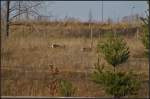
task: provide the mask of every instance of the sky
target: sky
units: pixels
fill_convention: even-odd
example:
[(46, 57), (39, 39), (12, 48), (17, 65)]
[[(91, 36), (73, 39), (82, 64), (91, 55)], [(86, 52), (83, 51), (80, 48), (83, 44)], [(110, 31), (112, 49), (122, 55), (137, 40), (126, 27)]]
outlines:
[[(55, 18), (62, 19), (66, 16), (77, 18), (81, 20), (82, 21), (87, 21), (89, 18), (89, 11), (91, 8), (93, 19), (93, 20), (100, 21), (102, 21), (102, 1), (54, 1), (50, 3), (50, 2), (47, 3), (47, 7), (43, 13), (45, 12), (47, 15), (51, 15), (52, 14)], [(115, 21), (122, 18), (122, 17), (127, 16), (133, 14), (145, 15), (145, 12), (144, 12), (148, 7), (146, 1), (103, 1), (103, 17), (104, 21), (108, 19), (109, 18), (113, 19)]]

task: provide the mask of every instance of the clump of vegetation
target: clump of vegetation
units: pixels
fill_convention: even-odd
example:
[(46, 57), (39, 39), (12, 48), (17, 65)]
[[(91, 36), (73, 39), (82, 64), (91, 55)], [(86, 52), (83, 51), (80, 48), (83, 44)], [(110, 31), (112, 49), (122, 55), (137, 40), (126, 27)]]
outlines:
[(109, 64), (114, 67), (114, 72), (108, 71), (104, 71), (104, 68), (105, 64), (100, 65), (99, 61), (98, 59), (98, 63), (95, 66), (95, 70), (93, 74), (92, 75), (92, 80), (96, 83), (103, 85), (106, 92), (107, 93), (114, 96), (116, 98), (117, 98), (128, 95), (132, 95), (136, 93), (139, 87), (140, 82), (137, 80), (132, 72), (127, 73), (123, 72), (117, 72), (115, 71), (115, 67), (122, 63), (126, 62), (126, 61), (129, 57), (129, 49), (126, 44), (126, 43), (123, 39), (118, 36), (113, 36), (111, 35), (105, 42), (101, 43), (98, 44), (97, 48), (99, 53), (103, 53), (104, 57)]
[[(144, 25), (143, 30), (144, 34), (142, 36), (142, 40), (141, 38), (143, 45), (144, 43), (144, 45), (146, 49), (146, 55), (149, 55), (149, 43), (150, 45), (149, 38), (150, 34), (149, 33), (149, 27), (148, 29), (149, 25), (149, 13), (148, 15), (149, 10), (148, 8), (146, 12), (145, 10), (146, 16), (145, 18), (141, 17), (142, 22), (143, 20)], [(149, 5), (149, 1), (147, 1), (148, 6)]]
[(58, 93), (59, 83), (59, 79), (57, 77), (59, 73), (59, 72), (58, 68), (53, 66), (54, 65), (50, 65), (49, 68), (50, 78), (51, 76), (49, 83), (48, 88), (49, 86), (50, 95), (54, 96)]
[(61, 95), (66, 96), (64, 97), (74, 96), (75, 94), (76, 89), (77, 88), (73, 87), (72, 83), (66, 80), (61, 80), (60, 83), (60, 91)]
[(143, 29), (144, 34), (143, 34), (141, 39), (143, 44), (144, 44), (144, 45), (146, 49), (146, 52), (145, 50), (146, 54), (149, 54), (149, 43), (150, 45), (149, 38), (150, 34), (149, 33), (148, 26), (144, 26)]
[(48, 86), (50, 91), (50, 95), (54, 96), (60, 92), (61, 95), (67, 97), (76, 95), (75, 94), (76, 89), (77, 88), (73, 87), (72, 83), (67, 80), (64, 80), (58, 77), (60, 71), (59, 71), (57, 67), (55, 67), (52, 65), (49, 66), (49, 70), (50, 76), (51, 78), (49, 82), (49, 86)]
[(107, 93), (114, 96), (115, 97), (120, 97), (128, 95), (133, 95), (137, 93), (140, 83), (139, 81), (135, 79), (134, 75), (131, 73), (126, 73), (128, 74), (119, 72), (116, 73), (108, 71), (102, 72), (96, 71), (98, 72), (94, 72), (92, 76), (92, 79), (95, 83), (100, 84), (103, 86), (106, 92)]
[(102, 53), (103, 54), (106, 61), (114, 67), (114, 71), (115, 71), (115, 67), (118, 66), (118, 65), (123, 63), (126, 62), (129, 57), (129, 47), (127, 47), (126, 43), (121, 37), (117, 36), (110, 35), (108, 39), (105, 41), (101, 43), (98, 43), (97, 48), (98, 48), (98, 52)]

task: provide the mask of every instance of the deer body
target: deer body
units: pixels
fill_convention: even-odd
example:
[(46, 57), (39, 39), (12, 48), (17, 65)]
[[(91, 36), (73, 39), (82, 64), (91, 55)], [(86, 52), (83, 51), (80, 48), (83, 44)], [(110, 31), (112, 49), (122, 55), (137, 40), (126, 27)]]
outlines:
[(52, 43), (51, 48), (65, 48), (65, 45), (55, 44), (53, 44)]
[(85, 47), (81, 48), (81, 51), (84, 52), (88, 52), (92, 51), (92, 48), (90, 47)]

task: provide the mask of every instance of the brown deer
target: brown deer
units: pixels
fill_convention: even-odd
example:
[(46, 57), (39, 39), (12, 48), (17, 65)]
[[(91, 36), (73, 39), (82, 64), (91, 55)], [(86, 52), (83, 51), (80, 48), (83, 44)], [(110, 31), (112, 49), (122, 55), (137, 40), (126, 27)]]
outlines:
[(92, 48), (90, 47), (84, 47), (80, 49), (82, 52), (88, 52), (92, 51)]
[(65, 48), (67, 46), (63, 45), (57, 44), (53, 44), (52, 43), (51, 48)]

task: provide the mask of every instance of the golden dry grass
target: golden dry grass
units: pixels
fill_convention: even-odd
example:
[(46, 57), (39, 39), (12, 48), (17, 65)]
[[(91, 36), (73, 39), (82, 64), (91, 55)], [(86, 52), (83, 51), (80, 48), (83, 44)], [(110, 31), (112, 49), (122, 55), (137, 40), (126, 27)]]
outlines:
[[(37, 33), (34, 29), (33, 33), (28, 31), (26, 26), (21, 27), (23, 28), (11, 27), (11, 33), (8, 39), (2, 41), (1, 63), (2, 69), (2, 92), (1, 90), (2, 95), (26, 95), (31, 96), (29, 95), (38, 96), (50, 96), (48, 86), (47, 88), (48, 80), (48, 65), (52, 64), (57, 67), (60, 71), (60, 77), (70, 80), (78, 89), (76, 95), (77, 96), (93, 96), (104, 97), (102, 96), (108, 97), (108, 95), (103, 91), (101, 87), (95, 84), (90, 80), (89, 76), (97, 60), (96, 45), (98, 41), (98, 38), (94, 38), (94, 46), (92, 52), (83, 52), (79, 50), (83, 47), (90, 46), (90, 39), (84, 37), (72, 38), (59, 36), (55, 37), (50, 34), (46, 33), (46, 31)], [(144, 47), (139, 39), (132, 38), (125, 38), (130, 49), (131, 54), (129, 59), (127, 63), (121, 65), (118, 69), (122, 71), (127, 71), (132, 70), (140, 75), (142, 79), (140, 80), (148, 80), (148, 59), (144, 55)], [(142, 94), (140, 90), (139, 93), (136, 97), (148, 97), (148, 88), (147, 84), (143, 84)], [(57, 43), (66, 45), (66, 49), (58, 49), (60, 48), (53, 49), (49, 47), (53, 43)], [(54, 27), (50, 32), (53, 34), (56, 30), (61, 31), (61, 27), (59, 26)], [(107, 66), (106, 69), (112, 69), (111, 66)], [(106, 39), (103, 36), (100, 40)], [(24, 32), (22, 31), (25, 27)], [(49, 28), (48, 26), (44, 28)], [(101, 62), (105, 62), (104, 60)], [(56, 96), (60, 96), (59, 94)]]

